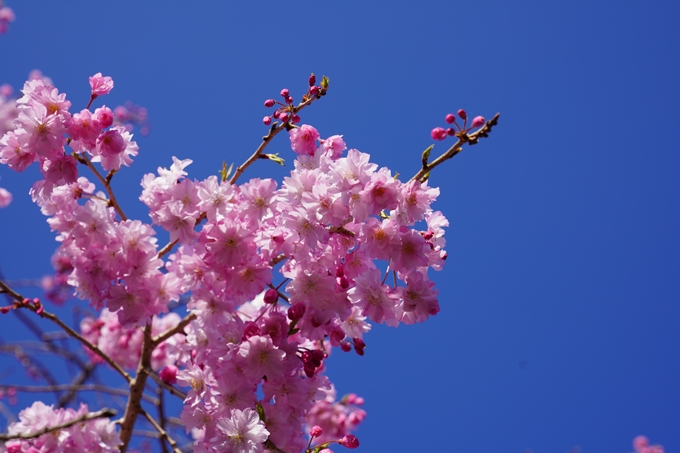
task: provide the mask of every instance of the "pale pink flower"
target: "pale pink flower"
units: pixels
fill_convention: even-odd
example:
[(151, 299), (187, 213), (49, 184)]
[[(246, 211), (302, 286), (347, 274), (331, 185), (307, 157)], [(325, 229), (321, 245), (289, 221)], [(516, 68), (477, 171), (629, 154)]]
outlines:
[(262, 443), (267, 440), (269, 433), (260, 419), (256, 411), (251, 408), (247, 408), (243, 411), (236, 409), (231, 411), (231, 417), (217, 421), (216, 425), (219, 431), (218, 435), (214, 440), (222, 453), (259, 453), (263, 451)]
[(89, 81), (91, 86), (92, 92), (92, 96), (96, 97), (97, 96), (108, 94), (112, 89), (114, 85), (112, 78), (107, 76), (102, 76), (102, 73), (98, 73), (93, 76), (89, 77)]
[(313, 156), (317, 148), (317, 141), (320, 136), (318, 132), (314, 127), (307, 125), (303, 125), (298, 128), (294, 128), (289, 131), (289, 135), (293, 151), (301, 155), (308, 155)]

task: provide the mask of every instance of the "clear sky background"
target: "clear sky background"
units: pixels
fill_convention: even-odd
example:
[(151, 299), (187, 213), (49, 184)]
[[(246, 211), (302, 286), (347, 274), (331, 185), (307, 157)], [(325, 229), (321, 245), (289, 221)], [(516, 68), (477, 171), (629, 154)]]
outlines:
[[(18, 16), (9, 33), (0, 37), (0, 82), (20, 88), (30, 69), (41, 69), (79, 110), (88, 103), (88, 76), (98, 72), (114, 77), (115, 89), (98, 103), (114, 106), (130, 100), (147, 108), (153, 125), (149, 137), (137, 137), (141, 152), (131, 167), (115, 177), (114, 188), (129, 217), (149, 219), (138, 197), (142, 175), (171, 164), (171, 156), (194, 159), (189, 176), (200, 180), (217, 172), (223, 160), (240, 163), (253, 152), (266, 130), (260, 119), (269, 112), (261, 104), (287, 86), (299, 100), (310, 72), (331, 77), (329, 95), (302, 113), (302, 122), (315, 125), (323, 137), (341, 133), (349, 146), (371, 154), (374, 161), (408, 178), (416, 171), (433, 127), (444, 126), (444, 115), (464, 107), (471, 116), (502, 114), (491, 136), (434, 171), (430, 181), (443, 192), (435, 207), (449, 216), (447, 268), (434, 275), (440, 290), (441, 313), (424, 324), (397, 328), (376, 327), (367, 337), (366, 357), (335, 352), (327, 368), (340, 393), (355, 392), (365, 397), (368, 416), (358, 433), (364, 452), (405, 452), (426, 451), (563, 453), (578, 445), (583, 453), (625, 453), (635, 435), (645, 434), (671, 452), (680, 452), (680, 162), (678, 153), (680, 56), (680, 3), (668, 1), (441, 1), (249, 2), (87, 1), (7, 0)], [(0, 212), (0, 265), (9, 279), (38, 277), (51, 272), (49, 259), (56, 246), (45, 220), (26, 194), (37, 173), (16, 174), (2, 166), (0, 185), (15, 193), (14, 203)], [(287, 170), (263, 161), (250, 168), (246, 176), (283, 176)], [(282, 135), (268, 149), (293, 161), (288, 140)], [(0, 319), (4, 339), (13, 338), (11, 319)], [(439, 143), (432, 153), (447, 149)]]

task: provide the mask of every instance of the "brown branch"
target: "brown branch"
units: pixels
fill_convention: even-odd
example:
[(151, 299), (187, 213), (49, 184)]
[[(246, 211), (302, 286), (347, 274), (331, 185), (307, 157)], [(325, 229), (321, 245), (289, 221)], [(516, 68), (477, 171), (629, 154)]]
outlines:
[(111, 366), (129, 382), (132, 380), (129, 374), (98, 347), (90, 342), (68, 326), (55, 315), (46, 311), (43, 309), (39, 309), (34, 305), (30, 303), (23, 303), (26, 299), (14, 291), (2, 281), (0, 279), (0, 288), (12, 296), (16, 301), (15, 308), (25, 308), (39, 315), (40, 317), (48, 319), (56, 324), (72, 337), (76, 339)]
[[(12, 388), (19, 392), (42, 393), (46, 393), (54, 391), (67, 391), (74, 390), (78, 392), (83, 391), (93, 391), (101, 393), (106, 393), (121, 396), (129, 396), (129, 390), (113, 388), (95, 384), (87, 384), (81, 385), (65, 384), (53, 386), (32, 386), (22, 385), (0, 384), (0, 389), (6, 390)], [(147, 395), (143, 395), (143, 399), (153, 404), (158, 404), (157, 399)]]
[(115, 209), (122, 220), (128, 220), (117, 201), (110, 184), (114, 172), (112, 172), (105, 178), (99, 173), (85, 153), (77, 154), (74, 153), (74, 157), (81, 163), (87, 166), (95, 175), (104, 187), (109, 197), (108, 204)]
[(100, 418), (109, 418), (116, 415), (116, 410), (105, 408), (98, 411), (84, 414), (76, 418), (60, 424), (49, 427), (46, 427), (37, 431), (25, 434), (17, 434), (13, 435), (5, 434), (0, 434), (0, 441), (4, 441), (16, 439), (25, 440), (39, 437), (47, 433), (56, 431), (67, 428), (82, 422)]
[(491, 131), (493, 126), (497, 125), (500, 114), (499, 112), (490, 120), (486, 121), (485, 125), (476, 131), (470, 134), (464, 134), (458, 138), (457, 142), (453, 145), (445, 152), (433, 161), (428, 164), (424, 164), (422, 168), (410, 179), (413, 180), (417, 180), (423, 182), (426, 175), (436, 167), (440, 165), (445, 161), (452, 158), (461, 151), (464, 144), (473, 145), (477, 143), (480, 138), (486, 138)]
[[(166, 421), (164, 402), (164, 395), (163, 388), (159, 386), (156, 389), (157, 395), (158, 395), (156, 407), (157, 407), (159, 420), (158, 421), (160, 427), (165, 431)], [(163, 453), (169, 453), (168, 451), (167, 444), (163, 441), (164, 439), (162, 436), (159, 440), (161, 447)]]
[(263, 152), (266, 147), (273, 138), (284, 129), (289, 129), (293, 127), (290, 122), (295, 114), (309, 105), (317, 99), (319, 99), (321, 95), (312, 96), (302, 102), (293, 108), (293, 112), (290, 116), (291, 119), (285, 122), (279, 124), (273, 123), (267, 135), (262, 138), (262, 142), (251, 156), (240, 166), (239, 166), (229, 182), (233, 185), (247, 168), (258, 159), (260, 159)]
[(184, 328), (191, 322), (196, 319), (196, 315), (192, 312), (181, 320), (177, 325), (169, 329), (156, 337), (152, 338), (152, 347), (155, 348), (159, 344), (168, 339), (174, 335), (179, 333), (184, 334)]
[(146, 370), (150, 368), (151, 360), (151, 356), (154, 346), (151, 335), (151, 325), (149, 322), (144, 329), (144, 337), (140, 359), (137, 369), (137, 374), (135, 378), (129, 381), (130, 392), (121, 426), (120, 437), (123, 444), (120, 448), (121, 453), (126, 451), (130, 441), (137, 416), (143, 412), (141, 405), (141, 400), (143, 395), (148, 374)]
[(183, 400), (187, 399), (186, 398), (186, 394), (175, 387), (171, 385), (166, 383), (162, 380), (158, 376), (152, 369), (145, 370), (149, 377), (151, 377), (158, 385), (166, 390), (173, 395)]
[(154, 418), (150, 416), (147, 412), (140, 408), (139, 413), (146, 417), (151, 424), (158, 432), (163, 439), (165, 439), (172, 448), (174, 453), (182, 453), (176, 442), (158, 423)]

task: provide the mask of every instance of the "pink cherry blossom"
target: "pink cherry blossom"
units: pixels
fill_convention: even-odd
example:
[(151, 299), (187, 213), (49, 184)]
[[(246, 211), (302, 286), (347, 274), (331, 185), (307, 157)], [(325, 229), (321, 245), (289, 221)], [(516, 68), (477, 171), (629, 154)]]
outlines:
[(92, 90), (92, 95), (96, 97), (96, 96), (105, 95), (109, 93), (112, 89), (114, 85), (112, 78), (107, 76), (102, 76), (102, 73), (97, 73), (89, 78), (90, 85)]

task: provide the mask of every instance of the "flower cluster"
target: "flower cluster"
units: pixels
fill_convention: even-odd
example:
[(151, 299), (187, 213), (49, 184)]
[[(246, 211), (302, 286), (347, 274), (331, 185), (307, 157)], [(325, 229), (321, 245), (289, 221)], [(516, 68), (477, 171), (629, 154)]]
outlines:
[(664, 453), (664, 447), (660, 445), (650, 445), (647, 437), (641, 435), (634, 438), (633, 442), (633, 446), (636, 453)]
[[(105, 418), (101, 418), (82, 422), (54, 431), (48, 432), (36, 438), (22, 440), (18, 439), (8, 441), (4, 446), (0, 446), (0, 452), (12, 453), (33, 452), (61, 452), (74, 451), (104, 453), (113, 453), (118, 452), (118, 447), (121, 443), (115, 427), (115, 423)], [(22, 434), (35, 433), (63, 424), (88, 414), (88, 408), (83, 403), (78, 410), (68, 409), (56, 409), (41, 402), (37, 401), (30, 407), (21, 411), (19, 415), (19, 421), (9, 425), (8, 432), (10, 436)]]
[[(444, 229), (449, 224), (443, 214), (430, 209), (440, 191), (416, 180), (402, 183), (387, 169), (370, 162), (370, 155), (347, 147), (339, 134), (322, 140), (314, 126), (286, 124), (292, 149), (297, 155), (293, 170), (280, 187), (274, 180), (254, 178), (242, 184), (213, 176), (201, 181), (189, 179), (186, 169), (192, 161), (173, 158), (173, 165), (143, 177), (141, 199), (148, 207), (152, 224), (126, 218), (114, 200), (108, 182), (115, 172), (101, 179), (108, 193), (98, 192), (92, 182), (77, 173), (78, 162), (97, 172), (92, 162), (100, 162), (104, 170), (117, 170), (130, 163), (138, 148), (125, 128), (113, 126), (113, 112), (105, 107), (69, 114), (70, 102), (52, 86), (39, 80), (27, 82), (18, 101), (17, 128), (0, 139), (0, 161), (18, 172), (38, 161), (44, 178), (33, 186), (32, 194), (60, 243), (55, 259), (79, 298), (87, 299), (95, 309), (106, 308), (98, 319), (88, 318), (80, 326), (85, 337), (124, 367), (135, 366), (144, 336), (136, 327), (151, 323), (154, 336), (180, 322), (174, 313), (159, 319), (172, 301), (187, 300), (193, 321), (186, 330), (186, 343), (174, 336), (153, 350), (152, 365), (166, 382), (189, 387), (181, 417), (188, 430), (198, 433), (197, 452), (262, 451), (265, 440), (286, 452), (305, 449), (304, 426), (323, 425), (325, 440), (359, 445), (349, 434), (366, 416), (356, 395), (335, 403), (335, 389), (324, 374), (324, 363), (334, 346), (364, 354), (363, 334), (370, 330), (370, 321), (391, 326), (421, 322), (440, 311), (436, 291), (427, 269), (441, 270), (446, 258)], [(91, 101), (111, 90), (114, 81), (98, 74), (91, 78)], [(172, 243), (159, 250), (154, 227), (168, 231)], [(320, 93), (310, 78), (307, 101)], [(296, 112), (286, 92), (286, 105)]]
[[(80, 324), (81, 333), (89, 342), (96, 346), (110, 358), (124, 368), (133, 369), (139, 361), (143, 339), (143, 331), (133, 327), (125, 327), (119, 323), (118, 316), (105, 308), (97, 319), (90, 316), (83, 319)], [(184, 342), (184, 335), (176, 334), (160, 344), (154, 350), (151, 357), (151, 366), (153, 370), (160, 370), (167, 366), (175, 364), (180, 354), (180, 347)], [(152, 321), (152, 335), (159, 335), (174, 326), (180, 321), (180, 317), (175, 313), (170, 313), (163, 317), (154, 317)], [(102, 362), (101, 358), (93, 353), (89, 349), (85, 349), (93, 362)]]

